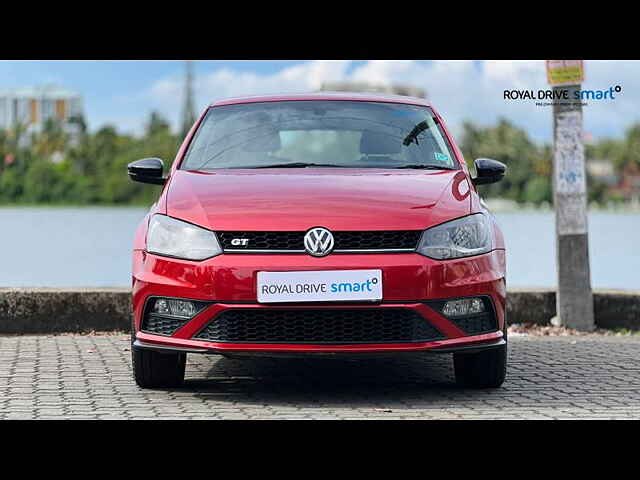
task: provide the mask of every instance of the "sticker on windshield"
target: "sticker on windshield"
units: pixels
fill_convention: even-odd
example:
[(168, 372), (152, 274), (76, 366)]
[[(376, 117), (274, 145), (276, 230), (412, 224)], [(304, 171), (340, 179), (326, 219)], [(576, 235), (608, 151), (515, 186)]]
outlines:
[(434, 152), (435, 159), (438, 161), (443, 162), (449, 162), (449, 156), (445, 154), (438, 152)]

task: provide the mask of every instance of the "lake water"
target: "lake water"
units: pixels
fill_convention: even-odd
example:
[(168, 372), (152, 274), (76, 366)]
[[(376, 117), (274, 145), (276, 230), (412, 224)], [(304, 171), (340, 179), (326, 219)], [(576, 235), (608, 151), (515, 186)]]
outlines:
[[(131, 267), (130, 251), (136, 226), (146, 213), (144, 208), (6, 208), (0, 208), (0, 287), (33, 286), (41, 287), (100, 286), (129, 286)], [(591, 212), (589, 216), (591, 276), (594, 288), (640, 289), (640, 213), (627, 213)], [(553, 212), (522, 212), (495, 213), (504, 233), (507, 246), (508, 285), (518, 287), (556, 287), (555, 228)]]

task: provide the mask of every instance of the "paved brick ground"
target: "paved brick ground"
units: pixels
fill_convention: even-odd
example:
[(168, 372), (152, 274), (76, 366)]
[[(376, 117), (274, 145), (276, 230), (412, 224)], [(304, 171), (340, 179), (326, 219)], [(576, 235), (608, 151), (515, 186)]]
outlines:
[(511, 337), (510, 342), (510, 364), (507, 380), (501, 389), (477, 391), (457, 387), (453, 382), (451, 355), (426, 355), (418, 357), (366, 360), (306, 360), (284, 359), (240, 360), (192, 355), (188, 358), (186, 387), (179, 389), (150, 391), (138, 389), (131, 378), (128, 336), (9, 336), (0, 338), (0, 419), (128, 419), (132, 418), (297, 419), (354, 419), (371, 418), (466, 419), (640, 418), (640, 337)]

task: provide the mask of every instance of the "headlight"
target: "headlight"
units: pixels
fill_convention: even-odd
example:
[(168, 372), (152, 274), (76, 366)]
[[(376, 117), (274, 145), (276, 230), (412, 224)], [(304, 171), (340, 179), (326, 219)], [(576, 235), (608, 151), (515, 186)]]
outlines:
[(190, 260), (201, 260), (222, 254), (221, 248), (214, 232), (164, 215), (156, 214), (151, 219), (149, 226), (147, 238), (147, 252)]
[(431, 258), (441, 260), (458, 258), (482, 254), (490, 251), (492, 247), (491, 227), (488, 218), (483, 214), (474, 214), (433, 227), (424, 231), (418, 247), (417, 252)]

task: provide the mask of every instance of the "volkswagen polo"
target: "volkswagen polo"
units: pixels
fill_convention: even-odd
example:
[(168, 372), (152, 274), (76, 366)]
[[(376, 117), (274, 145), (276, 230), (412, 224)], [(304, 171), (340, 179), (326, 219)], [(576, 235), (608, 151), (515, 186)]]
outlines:
[(165, 175), (162, 160), (150, 157), (128, 164), (128, 174), (133, 181), (163, 185), (162, 192), (136, 231), (133, 250), (132, 282), (133, 292), (132, 359), (135, 382), (145, 388), (178, 386), (184, 381), (186, 354), (329, 356), (411, 352), (453, 353), (456, 381), (472, 387), (498, 387), (504, 382), (507, 359), (507, 334), (505, 316), (505, 246), (500, 229), (478, 194), (477, 186), (501, 180), (507, 167), (491, 159), (477, 159), (473, 176), (438, 111), (423, 99), (400, 96), (324, 92), (316, 94), (267, 96), (227, 99), (207, 107), (184, 140), (169, 171)]

